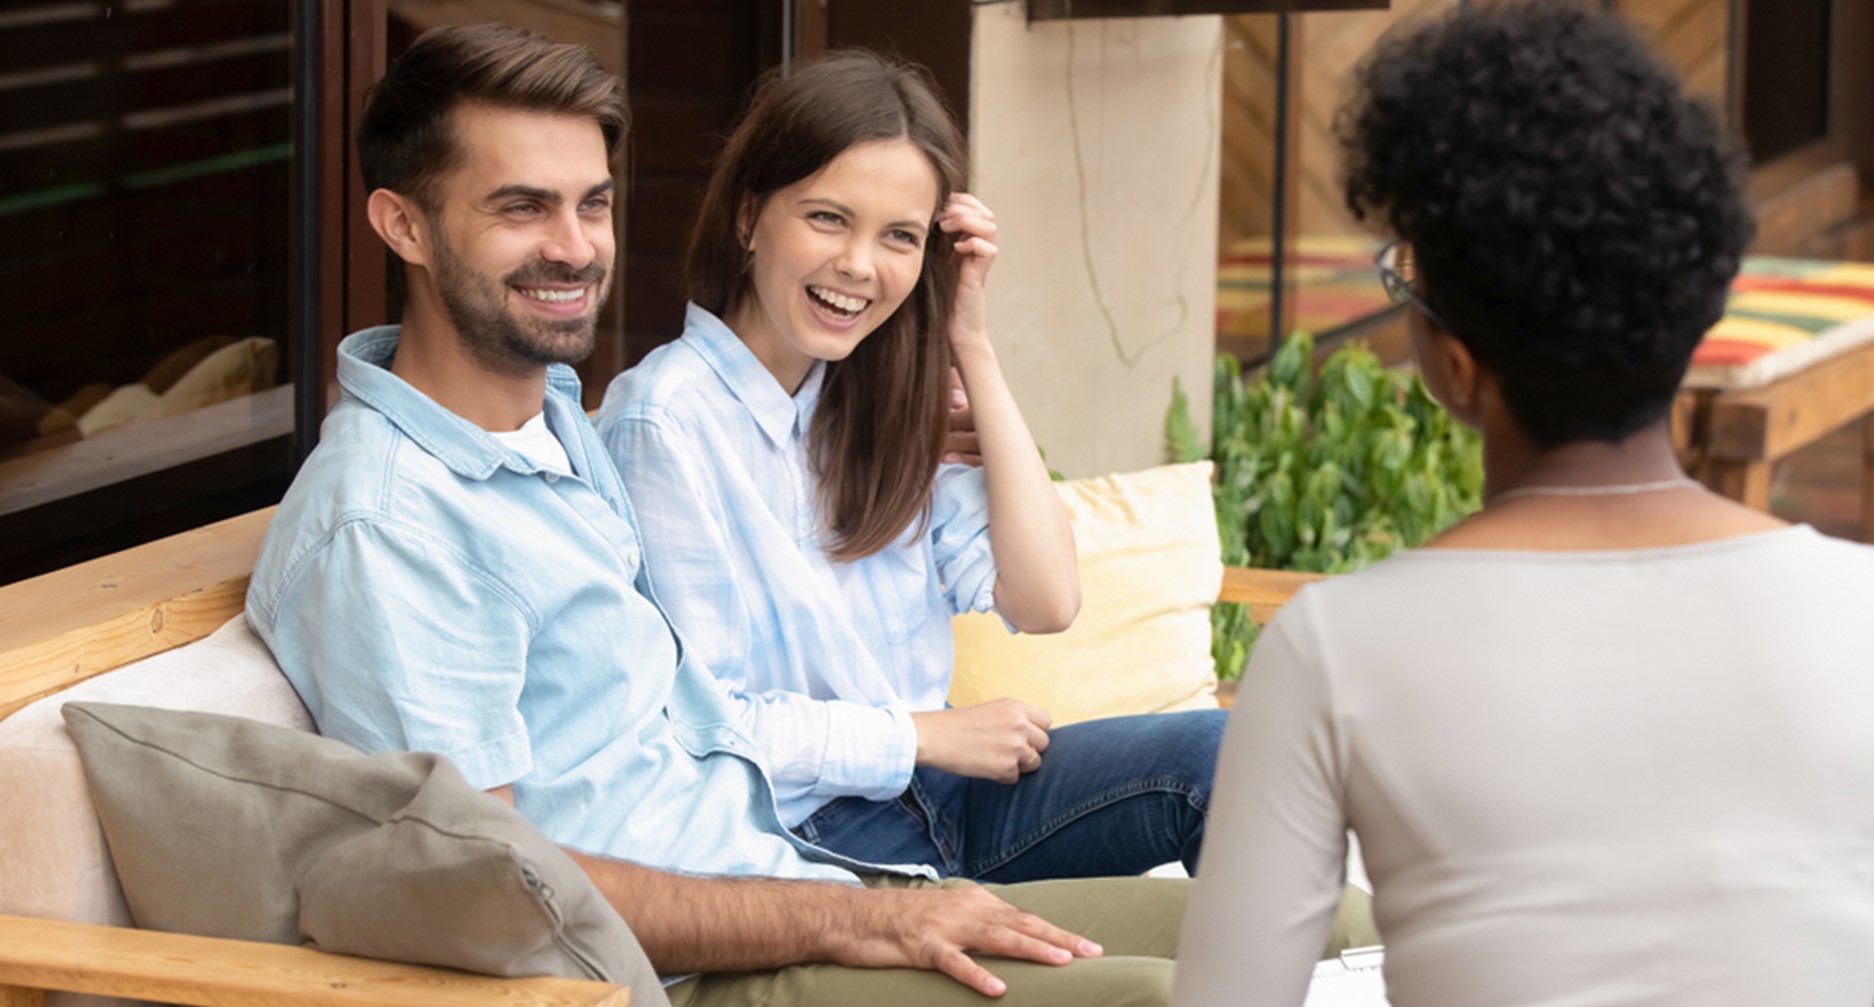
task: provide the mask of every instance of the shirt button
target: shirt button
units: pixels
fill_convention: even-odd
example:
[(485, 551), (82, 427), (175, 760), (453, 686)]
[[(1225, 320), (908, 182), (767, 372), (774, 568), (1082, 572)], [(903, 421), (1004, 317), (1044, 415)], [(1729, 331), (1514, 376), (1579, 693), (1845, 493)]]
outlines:
[(556, 484), (559, 480), (560, 476), (556, 473), (548, 471), (544, 473), (544, 479), (549, 484)]

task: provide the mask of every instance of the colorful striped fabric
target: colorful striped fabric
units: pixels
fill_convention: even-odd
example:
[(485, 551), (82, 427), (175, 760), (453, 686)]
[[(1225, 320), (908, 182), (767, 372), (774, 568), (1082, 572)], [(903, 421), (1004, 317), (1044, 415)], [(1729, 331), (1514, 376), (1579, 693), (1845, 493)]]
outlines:
[(1829, 262), (1772, 258), (1749, 258), (1734, 284), (1726, 313), (1695, 351), (1685, 387), (1727, 390), (1765, 385), (1874, 339), (1874, 264)]
[[(1301, 236), (1287, 259), (1288, 276), (1297, 285), (1292, 316), (1285, 322), (1285, 328), (1322, 335), (1385, 310), (1392, 305), (1378, 280), (1372, 258), (1379, 244), (1367, 237)], [(1219, 266), (1216, 311), (1218, 340), (1238, 343), (1242, 350), (1267, 345), (1269, 332), (1271, 241), (1265, 237), (1236, 242), (1224, 247)]]
[[(1722, 390), (1761, 386), (1874, 339), (1874, 264), (1750, 257), (1734, 284), (1726, 314), (1696, 349), (1685, 387)], [(1322, 335), (1390, 307), (1371, 260), (1378, 243), (1361, 237), (1302, 236), (1287, 262), (1297, 289), (1290, 329)], [(1252, 352), (1268, 342), (1271, 244), (1268, 238), (1254, 238), (1226, 246), (1219, 265), (1216, 312), (1218, 339), (1226, 348)]]

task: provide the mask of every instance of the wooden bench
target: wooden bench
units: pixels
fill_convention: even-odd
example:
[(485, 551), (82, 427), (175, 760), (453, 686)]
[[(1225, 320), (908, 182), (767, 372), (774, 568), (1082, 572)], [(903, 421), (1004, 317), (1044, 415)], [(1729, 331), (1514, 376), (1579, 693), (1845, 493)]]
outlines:
[[(297, 947), (234, 941), (0, 915), (0, 1007), (40, 1007), (47, 991), (65, 991), (193, 1005), (305, 1004), (360, 1005), (626, 1005), (629, 992), (609, 984), (553, 978), (504, 979), (334, 955)], [(248, 580), (272, 509), (244, 515), (0, 589), (0, 718), (92, 677), (204, 637), (241, 612)], [(1300, 587), (1320, 575), (1233, 569), (1227, 571), (1219, 601), (1247, 604), (1257, 621), (1264, 621)]]
[(1861, 528), (1863, 541), (1874, 542), (1874, 343), (1870, 343), (1760, 387), (1725, 391), (1684, 391), (1675, 414), (1675, 436), (1694, 472), (1711, 489), (1757, 510), (1769, 511), (1772, 468), (1780, 460), (1849, 424), (1859, 424), (1863, 434)]
[[(194, 1005), (398, 1005), (428, 1007), (480, 1004), (625, 1007), (629, 991), (606, 983), (546, 977), (506, 979), (335, 955), (302, 948), (0, 915), (0, 1007), (39, 1007), (50, 990)], [(204, 637), (241, 611), (248, 579), (271, 509), (224, 521), (0, 589), (0, 720), (33, 702), (99, 674)]]

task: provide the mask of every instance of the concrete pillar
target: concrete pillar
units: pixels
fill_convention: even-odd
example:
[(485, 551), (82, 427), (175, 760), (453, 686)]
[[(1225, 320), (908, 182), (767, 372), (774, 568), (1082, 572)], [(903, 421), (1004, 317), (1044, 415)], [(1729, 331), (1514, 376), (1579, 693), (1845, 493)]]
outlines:
[(1027, 23), (1022, 2), (977, 5), (972, 43), (971, 123), (976, 193), (998, 214), (1000, 256), (989, 282), (992, 337), (1015, 395), (1052, 466), (1071, 477), (1147, 467), (1164, 460), (1162, 428), (1175, 374), (1191, 394), (1194, 419), (1207, 431), (1214, 335), (1222, 26), (1216, 15)]

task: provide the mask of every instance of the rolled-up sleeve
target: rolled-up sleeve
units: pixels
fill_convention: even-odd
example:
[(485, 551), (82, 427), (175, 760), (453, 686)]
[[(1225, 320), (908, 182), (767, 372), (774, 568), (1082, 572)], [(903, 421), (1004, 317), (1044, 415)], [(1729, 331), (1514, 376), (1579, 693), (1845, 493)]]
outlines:
[(994, 610), (997, 571), (989, 535), (988, 497), (984, 471), (979, 467), (952, 464), (940, 467), (934, 488), (930, 526), (932, 553), (952, 616)]
[(299, 562), (269, 605), (249, 604), (249, 618), (312, 713), (320, 733), (368, 752), (395, 750), (436, 752), (451, 759), (470, 783), (485, 790), (515, 782), (533, 767), (529, 735), (518, 705), (526, 670), (526, 644), (536, 627), (524, 604), (494, 576), (425, 531), (392, 521), (359, 519), (343, 523)]
[(730, 696), (739, 706), (757, 744), (771, 761), (770, 770), (778, 797), (784, 804), (809, 797), (821, 802), (846, 795), (878, 801), (894, 799), (907, 788), (915, 767), (916, 733), (909, 709), (897, 704), (879, 707), (839, 700), (817, 700), (799, 693), (777, 692), (752, 693), (730, 690)]

